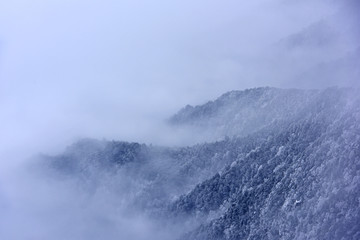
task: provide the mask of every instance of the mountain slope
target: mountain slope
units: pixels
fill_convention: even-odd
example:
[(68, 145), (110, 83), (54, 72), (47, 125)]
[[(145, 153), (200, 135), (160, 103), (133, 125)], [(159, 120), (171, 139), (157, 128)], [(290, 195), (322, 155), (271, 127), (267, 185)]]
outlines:
[(187, 126), (206, 137), (208, 141), (215, 138), (230, 136), (220, 141), (179, 148), (151, 146), (134, 143), (85, 140), (70, 147), (64, 154), (53, 157), (44, 156), (42, 162), (55, 172), (78, 179), (87, 189), (106, 188), (118, 194), (119, 203), (147, 215), (165, 231), (176, 228), (171, 239), (352, 239), (360, 238), (360, 119), (360, 99), (358, 90), (331, 88), (323, 90), (289, 90), (270, 88), (258, 88), (242, 91), (235, 91), (225, 94), (216, 100), (201, 106), (185, 107), (169, 121), (176, 127)]

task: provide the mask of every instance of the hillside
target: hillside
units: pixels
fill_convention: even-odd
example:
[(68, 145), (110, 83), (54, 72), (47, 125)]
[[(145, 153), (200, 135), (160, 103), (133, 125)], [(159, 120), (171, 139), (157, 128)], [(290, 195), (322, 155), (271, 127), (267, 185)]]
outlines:
[[(56, 156), (42, 156), (41, 161), (43, 168), (48, 169), (58, 177), (75, 179), (86, 191), (96, 191), (100, 188), (105, 188), (116, 195), (120, 206), (145, 215), (163, 231), (173, 231), (166, 239), (200, 240), (241, 239), (360, 239), (360, 99), (358, 90), (335, 88), (316, 90), (279, 89), (266, 87), (226, 93), (217, 99), (200, 106), (186, 106), (168, 121), (176, 128), (187, 127), (194, 129), (194, 133), (206, 136), (208, 142), (186, 147), (165, 147), (114, 141), (83, 140), (69, 147), (63, 154)], [(143, 239), (153, 239), (149, 235)]]

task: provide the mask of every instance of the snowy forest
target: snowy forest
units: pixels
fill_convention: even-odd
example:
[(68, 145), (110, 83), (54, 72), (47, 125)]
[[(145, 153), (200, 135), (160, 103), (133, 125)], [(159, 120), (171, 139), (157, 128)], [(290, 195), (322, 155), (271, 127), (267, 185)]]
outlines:
[[(101, 216), (101, 225), (107, 240), (111, 236), (120, 236), (135, 239), (236, 239), (355, 239), (360, 238), (360, 97), (358, 90), (335, 88), (316, 90), (276, 89), (267, 87), (228, 92), (217, 99), (200, 106), (186, 106), (167, 121), (176, 128), (183, 127), (194, 133), (209, 137), (207, 142), (184, 147), (166, 147), (126, 142), (84, 139), (68, 147), (64, 153), (54, 156), (40, 155), (41, 161), (35, 161), (36, 167), (51, 175), (57, 181), (69, 181), (76, 186), (76, 190), (102, 207), (110, 208), (111, 215), (91, 216), (95, 222)], [(147, 229), (145, 236), (138, 236), (136, 232), (126, 232), (116, 214), (117, 210), (129, 218), (141, 218)], [(76, 223), (68, 231), (77, 231)]]

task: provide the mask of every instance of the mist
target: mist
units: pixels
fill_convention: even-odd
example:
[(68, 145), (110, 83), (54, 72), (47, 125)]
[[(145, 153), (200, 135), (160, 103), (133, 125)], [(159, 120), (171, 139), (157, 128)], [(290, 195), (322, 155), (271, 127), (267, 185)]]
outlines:
[[(186, 1), (165, 2), (127, 1), (34, 1), (30, 2), (18, 0), (9, 2), (2, 2), (0, 8), (0, 97), (2, 138), (1, 143), (3, 150), (19, 148), (40, 151), (66, 146), (76, 138), (89, 137), (130, 140), (146, 142), (156, 141), (157, 125), (187, 104), (200, 104), (217, 97), (226, 91), (261, 86), (268, 86), (288, 88), (322, 88), (335, 85), (350, 86), (357, 84), (358, 70), (357, 60), (359, 55), (357, 20), (357, 1), (345, 1), (341, 4), (331, 0), (301, 1), (270, 1), (260, 0), (250, 3), (207, 1), (194, 2)], [(166, 145), (166, 139), (158, 141)]]
[[(65, 147), (82, 138), (89, 138), (130, 141), (167, 146), (182, 146), (197, 143), (196, 139), (186, 131), (175, 130), (166, 124), (170, 117), (187, 104), (198, 105), (214, 99), (227, 91), (262, 86), (309, 89), (333, 86), (350, 87), (359, 87), (360, 57), (359, 5), (357, 1), (313, 0), (297, 1), (287, 0), (258, 0), (249, 2), (204, 0), (200, 1), (131, 1), (127, 0), (83, 1), (12, 0), (0, 2), (0, 195), (0, 209), (4, 210), (6, 218), (0, 218), (0, 237), (7, 239), (37, 239), (41, 238), (62, 239), (147, 239), (152, 233), (159, 239), (171, 239), (167, 232), (157, 232), (158, 225), (137, 212), (125, 213), (126, 206), (116, 204), (119, 197), (115, 190), (109, 190), (110, 197), (103, 193), (89, 195), (88, 191), (76, 189), (76, 180), (58, 180), (44, 181), (42, 173), (30, 173), (25, 170), (33, 157), (39, 153), (54, 154), (62, 152)], [(96, 221), (102, 217), (106, 218), (103, 226)], [(64, 226), (73, 226), (64, 233)], [(97, 234), (90, 231), (99, 226)]]

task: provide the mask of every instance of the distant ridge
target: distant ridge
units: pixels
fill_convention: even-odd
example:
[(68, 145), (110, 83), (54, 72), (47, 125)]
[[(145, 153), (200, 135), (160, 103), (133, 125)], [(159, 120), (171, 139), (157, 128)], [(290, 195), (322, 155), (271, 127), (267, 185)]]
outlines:
[(336, 93), (334, 97), (341, 101), (341, 95), (344, 95), (345, 89), (331, 88), (324, 90), (310, 90), (288, 89), (283, 89), (267, 87), (262, 87), (238, 91), (231, 91), (224, 94), (215, 100), (196, 107), (188, 105), (170, 118), (169, 123), (173, 126), (177, 126), (182, 127), (186, 126), (195, 128), (199, 133), (207, 134), (211, 131), (213, 139), (224, 136), (244, 136), (253, 133), (273, 124), (286, 121), (287, 122), (297, 117), (308, 108), (310, 109), (329, 92)]

